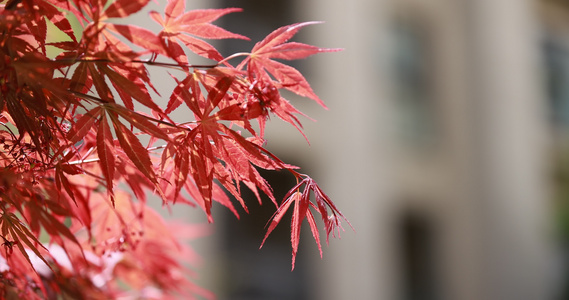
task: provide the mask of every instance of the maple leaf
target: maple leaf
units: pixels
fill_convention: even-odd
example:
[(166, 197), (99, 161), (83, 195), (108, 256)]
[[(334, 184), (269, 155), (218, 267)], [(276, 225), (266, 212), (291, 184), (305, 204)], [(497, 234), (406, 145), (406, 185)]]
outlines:
[[(324, 105), (297, 70), (276, 60), (301, 59), (320, 52), (337, 51), (289, 41), (300, 28), (317, 22), (300, 23), (279, 28), (254, 46), (247, 58), (235, 68), (228, 61), (244, 53), (223, 57), (206, 39), (247, 38), (212, 24), (221, 17), (241, 10), (237, 8), (186, 10), (185, 0), (168, 0), (163, 15), (152, 11), (149, 16), (163, 27), (158, 33), (129, 23), (125, 18), (142, 11), (150, 0), (9, 0), (0, 6), (0, 220), (0, 267), (2, 271), (0, 297), (7, 296), (2, 288), (7, 287), (26, 299), (41, 299), (56, 294), (64, 298), (114, 299), (120, 297), (126, 288), (142, 291), (151, 288), (159, 290), (165, 300), (177, 292), (186, 299), (198, 294), (210, 299), (211, 294), (197, 287), (187, 278), (183, 266), (176, 258), (192, 252), (176, 240), (162, 218), (146, 205), (148, 191), (159, 194), (167, 208), (177, 204), (201, 207), (212, 223), (212, 204), (215, 200), (240, 217), (228, 193), (248, 212), (241, 188), (246, 185), (261, 204), (263, 192), (278, 207), (263, 243), (292, 205), (291, 238), (294, 267), (302, 221), (306, 218), (322, 255), (314, 212), (321, 213), (328, 237), (339, 233), (343, 216), (313, 180), (294, 171), (297, 167), (285, 163), (264, 148), (264, 127), (271, 113), (303, 131), (298, 116), (302, 114), (280, 95), (280, 89), (286, 89)], [(286, 169), (302, 179), (278, 206), (270, 185), (259, 173), (258, 168), (270, 170)], [(150, 66), (181, 70), (179, 77), (171, 74), (175, 87), (164, 110), (153, 97), (158, 94), (148, 70)], [(191, 65), (185, 50), (216, 61), (213, 65)], [(172, 120), (169, 115), (184, 103), (191, 112), (182, 123)], [(52, 29), (62, 32), (66, 40), (47, 42)], [(46, 56), (46, 46), (53, 46), (63, 51), (53, 59)], [(71, 26), (70, 15), (79, 21), (81, 28), (77, 31)], [(251, 126), (256, 119), (260, 126)]]
[(67, 137), (70, 142), (74, 144), (78, 142), (84, 138), (92, 128), (95, 122), (99, 118), (102, 108), (98, 106), (83, 114), (71, 128), (67, 133)]
[[(342, 218), (353, 228), (349, 222), (337, 208), (329, 198), (320, 188), (314, 180), (306, 175), (296, 174), (297, 177), (305, 177), (286, 194), (283, 201), (277, 210), (271, 218), (266, 234), (260, 246), (261, 248), (270, 234), (281, 221), (284, 215), (289, 209), (291, 205), (294, 205), (291, 222), (292, 265), (292, 269), (294, 269), (299, 242), (301, 225), (304, 219), (307, 219), (313, 236), (319, 249), (320, 255), (322, 258), (322, 251), (318, 228), (313, 214), (310, 208), (314, 209), (320, 214), (325, 226), (326, 234), (326, 242), (328, 245), (330, 233), (336, 237), (336, 231), (340, 237), (340, 230), (344, 230), (340, 223)], [(316, 204), (310, 201), (311, 194), (314, 194)], [(302, 193), (300, 190), (304, 185)]]
[(181, 0), (169, 0), (165, 8), (165, 14), (164, 19), (157, 11), (153, 11), (149, 14), (154, 20), (164, 28), (158, 35), (164, 39), (164, 44), (168, 50), (171, 57), (178, 62), (183, 64), (187, 62), (183, 51), (178, 42), (180, 42), (193, 52), (201, 56), (211, 59), (219, 61), (223, 59), (222, 55), (210, 44), (198, 38), (217, 39), (235, 38), (249, 40), (244, 36), (230, 32), (210, 23), (229, 13), (242, 11), (237, 8), (213, 9), (206, 9), (187, 11), (185, 9), (185, 1)]
[[(150, 30), (138, 26), (132, 25), (126, 25), (120, 24), (106, 23), (104, 27), (105, 29), (115, 33), (119, 34), (125, 38), (132, 43), (145, 49), (153, 53), (163, 54), (167, 54), (166, 50), (163, 47), (160, 38)], [(118, 43), (119, 46), (122, 43)]]
[(147, 5), (151, 1), (149, 0), (116, 0), (109, 5), (103, 14), (104, 17), (113, 18), (125, 17), (130, 15), (139, 11)]
[(342, 49), (320, 48), (315, 46), (294, 42), (286, 42), (291, 38), (304, 26), (321, 23), (319, 22), (305, 22), (281, 27), (274, 31), (261, 41), (255, 44), (251, 52), (240, 64), (237, 68), (242, 70), (247, 64), (247, 69), (252, 81), (259, 80), (270, 81), (269, 73), (275, 78), (279, 85), (301, 96), (307, 97), (314, 100), (323, 107), (326, 107), (321, 99), (315, 94), (305, 78), (299, 71), (292, 67), (276, 61), (273, 59), (280, 59), (291, 60), (302, 59), (318, 53), (339, 51)]
[(104, 113), (99, 120), (99, 126), (97, 136), (97, 149), (99, 160), (99, 164), (101, 168), (102, 173), (106, 180), (106, 185), (110, 196), (113, 194), (113, 184), (115, 169), (115, 153), (112, 135), (110, 127), (107, 118)]
[[(112, 83), (118, 93), (125, 104), (125, 106), (131, 110), (135, 110), (131, 99), (133, 98), (145, 106), (163, 115), (162, 111), (158, 105), (153, 101), (140, 76), (135, 76), (132, 78), (128, 78), (118, 72), (111, 69), (101, 64), (99, 67), (100, 71), (105, 74)], [(128, 73), (133, 73), (133, 71), (129, 69)]]
[(113, 114), (109, 114), (112, 120), (112, 122), (117, 138), (122, 149), (137, 168), (140, 171), (153, 183), (157, 184), (157, 178), (152, 166), (152, 162), (149, 156), (148, 151), (142, 144), (139, 139), (118, 120)]

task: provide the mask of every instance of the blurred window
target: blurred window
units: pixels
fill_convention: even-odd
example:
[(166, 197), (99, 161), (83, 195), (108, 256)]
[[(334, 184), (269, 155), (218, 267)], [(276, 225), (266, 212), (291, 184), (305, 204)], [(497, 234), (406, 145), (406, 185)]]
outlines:
[(436, 136), (435, 119), (435, 111), (432, 87), (433, 75), (431, 62), (430, 43), (424, 29), (415, 22), (395, 21), (391, 29), (392, 40), (391, 67), (392, 85), (393, 89), (392, 93), (395, 104), (397, 128), (399, 134), (403, 142), (408, 143), (412, 146), (424, 146), (433, 142)]
[(543, 45), (543, 52), (545, 67), (546, 86), (549, 105), (549, 118), (553, 125), (558, 129), (569, 129), (569, 46), (563, 40), (550, 36), (545, 38)]
[(434, 300), (441, 299), (437, 284), (437, 270), (435, 230), (432, 220), (421, 214), (414, 212), (409, 212), (402, 216), (400, 228), (401, 243), (403, 259), (402, 265), (403, 275), (403, 291), (402, 295), (404, 300)]
[[(553, 204), (552, 209), (555, 219), (556, 231), (561, 253), (569, 253), (569, 146), (566, 141), (569, 136), (569, 38), (554, 35), (550, 32), (547, 32), (542, 44), (543, 61), (544, 65), (545, 85), (547, 94), (549, 119), (555, 139), (555, 152), (552, 158), (553, 188)], [(569, 299), (569, 259), (564, 257), (560, 269), (560, 274), (565, 280), (560, 281), (557, 290), (555, 299)], [(567, 28), (563, 28), (566, 33)]]

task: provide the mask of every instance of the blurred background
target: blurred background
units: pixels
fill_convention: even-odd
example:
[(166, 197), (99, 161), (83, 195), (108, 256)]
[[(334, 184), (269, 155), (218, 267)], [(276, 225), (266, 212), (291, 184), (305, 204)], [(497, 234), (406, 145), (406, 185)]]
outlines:
[[(220, 26), (250, 37), (253, 42), (231, 41), (216, 44), (225, 55), (247, 50), (277, 27), (298, 22), (320, 20), (326, 23), (305, 27), (294, 40), (324, 47), (345, 49), (341, 52), (318, 55), (292, 64), (300, 69), (330, 110), (324, 110), (311, 100), (287, 96), (295, 106), (316, 120), (303, 119), (310, 146), (296, 130), (275, 118), (268, 126), (268, 148), (285, 161), (303, 167), (302, 171), (314, 177), (354, 226), (356, 233), (346, 225), (341, 240), (331, 239), (322, 260), (308, 230), (302, 235), (296, 269), (290, 273), (291, 255), (289, 226), (282, 223), (259, 252), (265, 225), (276, 208), (270, 205), (256, 206), (251, 198), (251, 215), (243, 215), (239, 221), (222, 207), (214, 208), (215, 233), (196, 244), (205, 261), (199, 271), (202, 285), (216, 293), (220, 299), (254, 299), (505, 300), (569, 299), (569, 65), (569, 1), (560, 0), (244, 0), (188, 1), (188, 8), (242, 7), (245, 11), (223, 17)], [(295, 183), (285, 174), (264, 172), (279, 198)]]

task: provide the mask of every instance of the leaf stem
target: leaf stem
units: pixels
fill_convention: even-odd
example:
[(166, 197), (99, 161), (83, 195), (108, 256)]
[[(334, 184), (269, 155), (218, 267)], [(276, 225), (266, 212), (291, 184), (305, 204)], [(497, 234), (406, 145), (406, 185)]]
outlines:
[(137, 63), (151, 65), (167, 67), (178, 68), (201, 68), (205, 69), (217, 67), (219, 64), (234, 56), (233, 55), (215, 64), (182, 64), (176, 63), (158, 62), (150, 60), (141, 60), (119, 61), (114, 61), (107, 59), (56, 59), (55, 61), (59, 62), (74, 63), (82, 62), (91, 63), (103, 62), (108, 63), (117, 63), (121, 64), (130, 63)]
[(231, 55), (218, 62), (218, 66), (219, 65), (223, 63), (227, 62), (227, 61), (237, 57), (244, 56), (249, 56), (252, 54), (250, 53), (244, 52), (240, 52)]

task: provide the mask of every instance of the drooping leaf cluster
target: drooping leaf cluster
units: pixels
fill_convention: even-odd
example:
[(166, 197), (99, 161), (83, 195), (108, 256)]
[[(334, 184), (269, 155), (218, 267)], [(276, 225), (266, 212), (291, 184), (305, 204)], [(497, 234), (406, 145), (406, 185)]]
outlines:
[[(183, 0), (168, 0), (163, 13), (153, 11), (148, 15), (163, 28), (156, 33), (144, 28), (116, 21), (139, 12), (150, 0), (9, 0), (0, 4), (0, 201), (0, 289), (2, 297), (49, 298), (55, 294), (74, 299), (86, 298), (105, 299), (125, 296), (166, 299), (181, 294), (187, 299), (197, 295), (210, 297), (210, 293), (193, 285), (180, 257), (192, 258), (191, 251), (176, 233), (197, 231), (192, 226), (178, 224), (176, 230), (146, 205), (146, 192), (153, 192), (161, 197), (164, 205), (183, 204), (201, 207), (210, 222), (213, 201), (219, 202), (239, 216), (229, 193), (246, 212), (248, 207), (241, 195), (241, 188), (248, 187), (262, 202), (261, 193), (267, 195), (278, 208), (268, 228), (267, 237), (292, 206), (291, 238), (294, 264), (302, 221), (306, 218), (319, 248), (320, 242), (314, 212), (321, 214), (328, 235), (341, 227), (342, 214), (311, 178), (295, 171), (297, 167), (284, 163), (263, 147), (265, 122), (273, 115), (294, 126), (302, 133), (298, 110), (280, 94), (283, 88), (324, 105), (299, 71), (279, 61), (305, 58), (317, 53), (337, 51), (289, 41), (302, 27), (314, 22), (294, 24), (277, 29), (253, 47), (250, 53), (240, 53), (224, 58), (206, 39), (247, 38), (211, 24), (225, 14), (240, 11), (236, 8), (187, 10)], [(258, 172), (258, 168), (291, 171), (298, 181), (279, 206), (268, 183)], [(174, 86), (165, 104), (161, 104), (149, 68), (167, 69)], [(191, 65), (188, 53), (210, 59), (210, 65)], [(189, 111), (188, 120), (174, 121), (171, 113), (182, 109)], [(66, 38), (52, 41), (47, 38), (54, 30)], [(47, 56), (49, 46), (60, 51), (56, 57)], [(235, 66), (231, 62), (239, 55), (244, 59)], [(79, 28), (73, 28), (70, 16), (78, 21)]]

